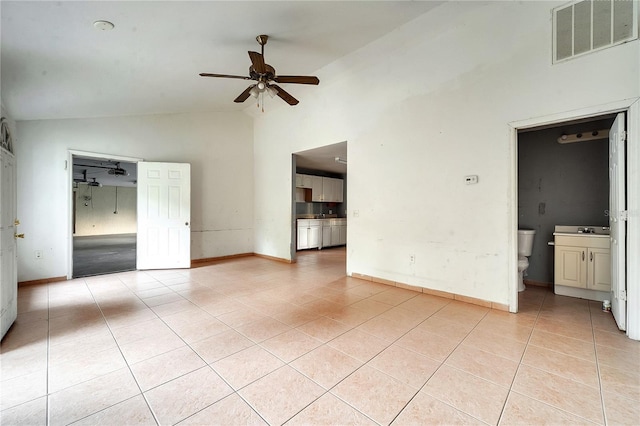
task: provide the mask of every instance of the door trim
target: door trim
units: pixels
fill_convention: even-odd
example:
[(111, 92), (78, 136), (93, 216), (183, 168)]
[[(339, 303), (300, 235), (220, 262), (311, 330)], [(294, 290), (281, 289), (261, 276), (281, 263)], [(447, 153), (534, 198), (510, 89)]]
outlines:
[(68, 189), (67, 196), (67, 233), (67, 279), (70, 280), (73, 278), (73, 156), (81, 156), (99, 159), (105, 159), (126, 162), (137, 163), (145, 160), (137, 157), (131, 157), (101, 153), (69, 149), (67, 162), (65, 166), (67, 171), (67, 185)]
[[(607, 114), (623, 112), (627, 112), (627, 209), (630, 213), (627, 225), (627, 259), (640, 259), (640, 97), (636, 97), (599, 105), (542, 116), (509, 122), (508, 127), (510, 134), (511, 175), (509, 183), (510, 207), (508, 225), (508, 234), (507, 247), (509, 255), (509, 311), (514, 313), (518, 311), (517, 240), (518, 214), (518, 131), (534, 127), (557, 124), (578, 119), (595, 117)], [(632, 262), (626, 262), (627, 288), (627, 334), (631, 339), (640, 340), (640, 266)]]

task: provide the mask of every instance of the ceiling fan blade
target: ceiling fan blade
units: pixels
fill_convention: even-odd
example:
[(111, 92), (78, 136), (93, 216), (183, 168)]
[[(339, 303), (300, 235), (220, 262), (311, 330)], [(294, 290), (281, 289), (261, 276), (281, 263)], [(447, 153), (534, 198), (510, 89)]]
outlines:
[(228, 78), (241, 79), (248, 80), (252, 79), (250, 77), (233, 75), (220, 74), (206, 73), (201, 73), (198, 75), (205, 77), (215, 77)]
[(264, 60), (263, 55), (257, 52), (249, 51), (248, 53), (250, 57), (252, 64), (253, 68), (257, 73), (262, 74), (266, 73), (266, 68)]
[(234, 101), (234, 102), (239, 103), (241, 103), (247, 100), (250, 95), (250, 91), (256, 86), (255, 85), (251, 85), (241, 93)]
[(319, 85), (319, 79), (314, 76), (278, 76), (273, 79), (273, 81), (280, 83), (306, 84), (315, 85)]
[(278, 96), (290, 105), (296, 105), (300, 102), (283, 89), (277, 85), (270, 85), (270, 87), (274, 88), (277, 92), (277, 96)]

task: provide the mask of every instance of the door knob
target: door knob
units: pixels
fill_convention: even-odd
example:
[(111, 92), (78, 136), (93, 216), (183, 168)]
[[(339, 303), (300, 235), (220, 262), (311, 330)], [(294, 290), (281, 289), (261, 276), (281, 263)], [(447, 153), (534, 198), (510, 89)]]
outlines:
[(22, 238), (22, 240), (25, 236), (25, 234), (23, 233), (19, 234), (14, 234), (14, 237), (17, 238)]
[(14, 226), (16, 226), (20, 225), (20, 222), (17, 218), (14, 222)]

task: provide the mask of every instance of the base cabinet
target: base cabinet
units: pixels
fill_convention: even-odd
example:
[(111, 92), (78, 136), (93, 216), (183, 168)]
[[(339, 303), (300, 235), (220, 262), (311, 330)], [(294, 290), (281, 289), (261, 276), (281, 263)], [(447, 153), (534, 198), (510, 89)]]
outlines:
[(302, 221), (298, 221), (297, 232), (297, 250), (315, 248), (320, 247), (321, 235), (321, 226), (319, 221), (313, 220), (306, 220)]
[(346, 231), (347, 227), (346, 223), (346, 219), (339, 219), (335, 220), (327, 220), (328, 224), (326, 222), (323, 226), (323, 247), (337, 246), (346, 244)]
[(594, 290), (604, 291), (609, 292), (611, 289), (611, 262), (610, 249), (591, 248), (588, 250), (589, 262), (587, 276), (588, 280), (587, 287)]
[(334, 244), (332, 244), (333, 239), (332, 238), (332, 229), (331, 227), (324, 224), (323, 223), (322, 230), (322, 247), (330, 247)]
[(297, 250), (337, 246), (346, 244), (346, 236), (347, 230), (346, 219), (342, 218), (336, 219), (298, 219), (297, 224)]
[(559, 285), (598, 291), (609, 292), (611, 288), (611, 274), (609, 240), (605, 238), (583, 237), (568, 237), (564, 238), (556, 237), (554, 257), (554, 283)]

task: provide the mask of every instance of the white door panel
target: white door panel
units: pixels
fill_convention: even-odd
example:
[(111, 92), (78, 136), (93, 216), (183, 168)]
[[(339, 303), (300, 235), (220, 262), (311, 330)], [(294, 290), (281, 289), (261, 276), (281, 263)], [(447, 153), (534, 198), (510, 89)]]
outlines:
[(15, 157), (5, 149), (0, 148), (0, 310), (0, 339), (4, 336), (17, 317), (17, 258), (16, 235), (17, 231), (16, 210), (16, 184)]
[(138, 162), (138, 214), (137, 269), (156, 269), (189, 268), (191, 263), (190, 254), (190, 164), (172, 163)]
[(610, 223), (611, 253), (611, 294), (612, 312), (618, 326), (622, 330), (626, 329), (626, 227), (626, 223), (621, 214), (626, 210), (625, 161), (625, 146), (624, 135), (625, 127), (625, 115), (620, 112), (615, 120), (609, 134), (609, 145), (610, 209), (609, 215)]

